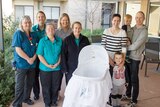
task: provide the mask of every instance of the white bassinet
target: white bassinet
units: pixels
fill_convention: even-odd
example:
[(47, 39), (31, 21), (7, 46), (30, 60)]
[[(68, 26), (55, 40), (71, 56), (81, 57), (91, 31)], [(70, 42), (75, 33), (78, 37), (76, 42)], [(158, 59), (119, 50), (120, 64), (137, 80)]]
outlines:
[(81, 51), (79, 55), (78, 67), (77, 68), (74, 72), (73, 75), (68, 84), (65, 91), (65, 98), (63, 103), (63, 107), (106, 107), (106, 104), (109, 99), (109, 96), (111, 92), (112, 84), (110, 75), (109, 70), (109, 60), (108, 55), (106, 51), (102, 46), (94, 45), (91, 45), (84, 47)]

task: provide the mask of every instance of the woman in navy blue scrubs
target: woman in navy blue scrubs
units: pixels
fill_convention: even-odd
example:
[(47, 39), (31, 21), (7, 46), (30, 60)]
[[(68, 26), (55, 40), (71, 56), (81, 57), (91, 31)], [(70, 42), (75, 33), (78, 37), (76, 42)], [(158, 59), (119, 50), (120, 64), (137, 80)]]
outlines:
[(34, 103), (30, 98), (31, 90), (33, 85), (35, 73), (36, 61), (35, 62), (36, 56), (36, 52), (37, 38), (34, 33), (31, 32), (31, 27), (32, 25), (31, 20), (29, 16), (25, 15), (26, 16), (23, 16), (21, 21), (20, 24), (20, 29), (15, 32), (13, 36), (12, 46), (14, 49), (14, 58), (16, 65), (17, 71), (16, 69), (15, 78), (15, 83), (16, 81), (15, 88), (15, 98), (13, 103), (13, 107), (22, 107), (22, 102), (26, 103), (30, 105), (33, 105)]

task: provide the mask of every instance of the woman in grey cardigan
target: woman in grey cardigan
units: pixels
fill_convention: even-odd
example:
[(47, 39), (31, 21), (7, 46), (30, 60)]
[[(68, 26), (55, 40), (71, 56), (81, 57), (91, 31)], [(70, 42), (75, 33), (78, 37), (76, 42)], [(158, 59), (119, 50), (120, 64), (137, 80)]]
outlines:
[[(128, 107), (131, 107), (136, 105), (137, 104), (137, 100), (139, 93), (139, 79), (138, 75), (139, 71), (139, 66), (141, 58), (142, 53), (145, 47), (145, 43), (146, 43), (148, 37), (148, 33), (147, 28), (144, 24), (143, 26), (144, 19), (145, 21), (145, 16), (143, 12), (142, 11), (138, 11), (140, 12), (137, 12), (135, 19), (136, 20), (136, 24), (133, 28), (133, 32), (132, 43), (127, 49), (131, 51), (129, 58), (130, 56), (131, 62), (130, 70), (131, 74), (131, 87), (129, 87), (130, 89), (130, 96), (128, 93), (128, 97), (131, 97), (132, 98), (130, 104), (129, 102)], [(133, 90), (132, 95), (131, 94), (131, 89)]]

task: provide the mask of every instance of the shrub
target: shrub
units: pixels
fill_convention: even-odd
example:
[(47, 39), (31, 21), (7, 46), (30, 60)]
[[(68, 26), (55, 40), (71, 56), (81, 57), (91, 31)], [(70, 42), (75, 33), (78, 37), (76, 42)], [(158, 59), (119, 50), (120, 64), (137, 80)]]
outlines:
[(11, 61), (13, 58), (13, 50), (11, 46), (12, 36), (14, 32), (17, 28), (18, 27), (18, 23), (13, 21), (13, 17), (11, 16), (8, 17), (4, 17), (3, 19), (3, 23), (4, 39), (4, 44), (5, 52), (0, 52), (0, 59), (4, 59), (0, 61), (0, 107), (4, 107), (9, 106), (10, 102), (13, 100), (14, 92), (14, 71), (12, 70)]
[(93, 33), (91, 35), (90, 29), (84, 29), (84, 31), (83, 29), (81, 33), (86, 36), (87, 36), (91, 43), (92, 42), (92, 38), (91, 40), (92, 36), (101, 36), (104, 30), (105, 29), (97, 29), (93, 30)]
[(93, 34), (91, 35), (102, 35), (104, 30), (105, 29), (95, 29), (94, 31), (93, 29)]
[(10, 65), (5, 64), (5, 68), (4, 68), (0, 66), (0, 78), (1, 76), (0, 81), (0, 100), (1, 98), (0, 103), (0, 107), (4, 107), (8, 106), (13, 98), (14, 92), (14, 71), (12, 70)]
[(97, 29), (93, 30), (93, 33), (91, 35), (90, 29), (83, 29), (81, 33), (86, 36), (89, 37), (91, 36), (102, 35), (102, 34), (104, 30), (105, 29)]

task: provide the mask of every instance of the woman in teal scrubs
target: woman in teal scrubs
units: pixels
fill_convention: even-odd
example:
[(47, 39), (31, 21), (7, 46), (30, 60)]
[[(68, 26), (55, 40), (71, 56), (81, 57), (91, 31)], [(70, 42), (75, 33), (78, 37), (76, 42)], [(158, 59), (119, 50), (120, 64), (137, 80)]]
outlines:
[[(38, 11), (37, 16), (36, 14), (36, 19), (38, 23), (39, 24), (37, 24), (32, 27), (32, 31), (35, 32), (38, 38), (38, 43), (40, 39), (44, 37), (46, 33), (45, 30), (46, 25), (45, 24), (46, 20), (46, 16), (44, 12), (42, 11)], [(40, 91), (39, 78), (39, 71), (40, 73), (39, 66), (39, 61), (37, 57), (37, 62), (35, 72), (35, 80), (33, 86), (33, 88), (34, 100), (38, 100), (39, 98)]]
[(40, 66), (39, 64), (40, 72), (40, 78), (42, 86), (43, 100), (44, 98), (45, 107), (51, 107), (51, 104), (53, 104), (53, 106), (57, 106), (57, 101), (59, 85), (60, 65), (60, 56), (61, 52), (62, 40), (60, 37), (56, 36), (55, 35), (55, 30), (54, 25), (53, 23), (49, 23), (47, 24), (46, 25), (46, 36), (41, 39), (38, 46), (37, 52), (36, 52), (40, 61)]

